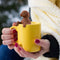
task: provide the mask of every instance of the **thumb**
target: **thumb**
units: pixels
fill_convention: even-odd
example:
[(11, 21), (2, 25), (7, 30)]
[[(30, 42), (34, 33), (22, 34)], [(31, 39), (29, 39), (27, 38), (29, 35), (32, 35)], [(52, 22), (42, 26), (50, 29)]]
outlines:
[(36, 39), (35, 42), (35, 44), (42, 47), (46, 47), (49, 43), (49, 40), (45, 39), (41, 39), (40, 41), (40, 39)]

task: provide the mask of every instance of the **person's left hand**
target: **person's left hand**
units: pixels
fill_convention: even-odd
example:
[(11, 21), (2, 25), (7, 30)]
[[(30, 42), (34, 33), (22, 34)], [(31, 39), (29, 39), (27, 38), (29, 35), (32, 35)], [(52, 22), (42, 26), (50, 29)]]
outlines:
[(49, 52), (50, 44), (49, 40), (40, 39), (42, 40), (36, 39), (35, 41), (36, 45), (41, 46), (41, 50), (39, 52), (35, 53), (31, 53), (26, 51), (16, 43), (14, 49), (19, 55), (20, 56), (22, 57), (33, 58), (35, 59), (47, 52)]

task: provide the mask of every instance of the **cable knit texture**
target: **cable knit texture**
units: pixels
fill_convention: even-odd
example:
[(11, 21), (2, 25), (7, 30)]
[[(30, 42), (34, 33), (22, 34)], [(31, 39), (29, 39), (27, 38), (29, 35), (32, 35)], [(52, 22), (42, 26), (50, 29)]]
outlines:
[[(31, 15), (32, 21), (39, 22), (41, 23), (41, 35), (44, 36), (44, 34), (48, 33), (53, 35), (57, 40), (59, 43), (60, 41), (60, 9), (58, 5), (56, 4), (58, 4), (57, 1), (58, 0), (30, 0), (28, 1), (29, 5), (30, 9), (31, 7)], [(31, 59), (34, 60), (41, 60), (39, 59), (44, 60), (46, 60), (44, 59), (49, 60), (50, 60), (50, 59), (40, 56), (40, 57), (36, 59)], [(54, 60), (55, 60), (55, 59), (54, 58)]]

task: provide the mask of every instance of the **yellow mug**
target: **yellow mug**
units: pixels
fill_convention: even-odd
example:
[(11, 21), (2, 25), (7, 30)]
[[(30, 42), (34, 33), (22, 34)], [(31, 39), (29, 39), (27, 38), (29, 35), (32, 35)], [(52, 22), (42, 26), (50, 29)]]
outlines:
[(13, 28), (17, 30), (18, 36), (18, 38), (17, 43), (23, 47), (25, 51), (32, 52), (36, 52), (40, 51), (40, 46), (38, 46), (34, 43), (35, 39), (40, 39), (41, 37), (41, 24), (38, 22), (31, 22), (31, 24), (27, 24), (26, 27), (23, 27), (23, 24), (19, 24), (18, 26), (12, 26), (11, 29), (13, 29)]

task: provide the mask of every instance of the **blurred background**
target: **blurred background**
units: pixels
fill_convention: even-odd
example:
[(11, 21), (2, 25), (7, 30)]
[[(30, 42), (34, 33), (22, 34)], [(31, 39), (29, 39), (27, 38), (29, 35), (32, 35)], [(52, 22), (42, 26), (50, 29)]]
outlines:
[(21, 19), (20, 15), (21, 11), (25, 10), (29, 11), (28, 4), (27, 5), (27, 0), (0, 0), (0, 46), (2, 44), (1, 35), (2, 33), (1, 32), (4, 27), (11, 27), (13, 22), (20, 21), (21, 21)]

